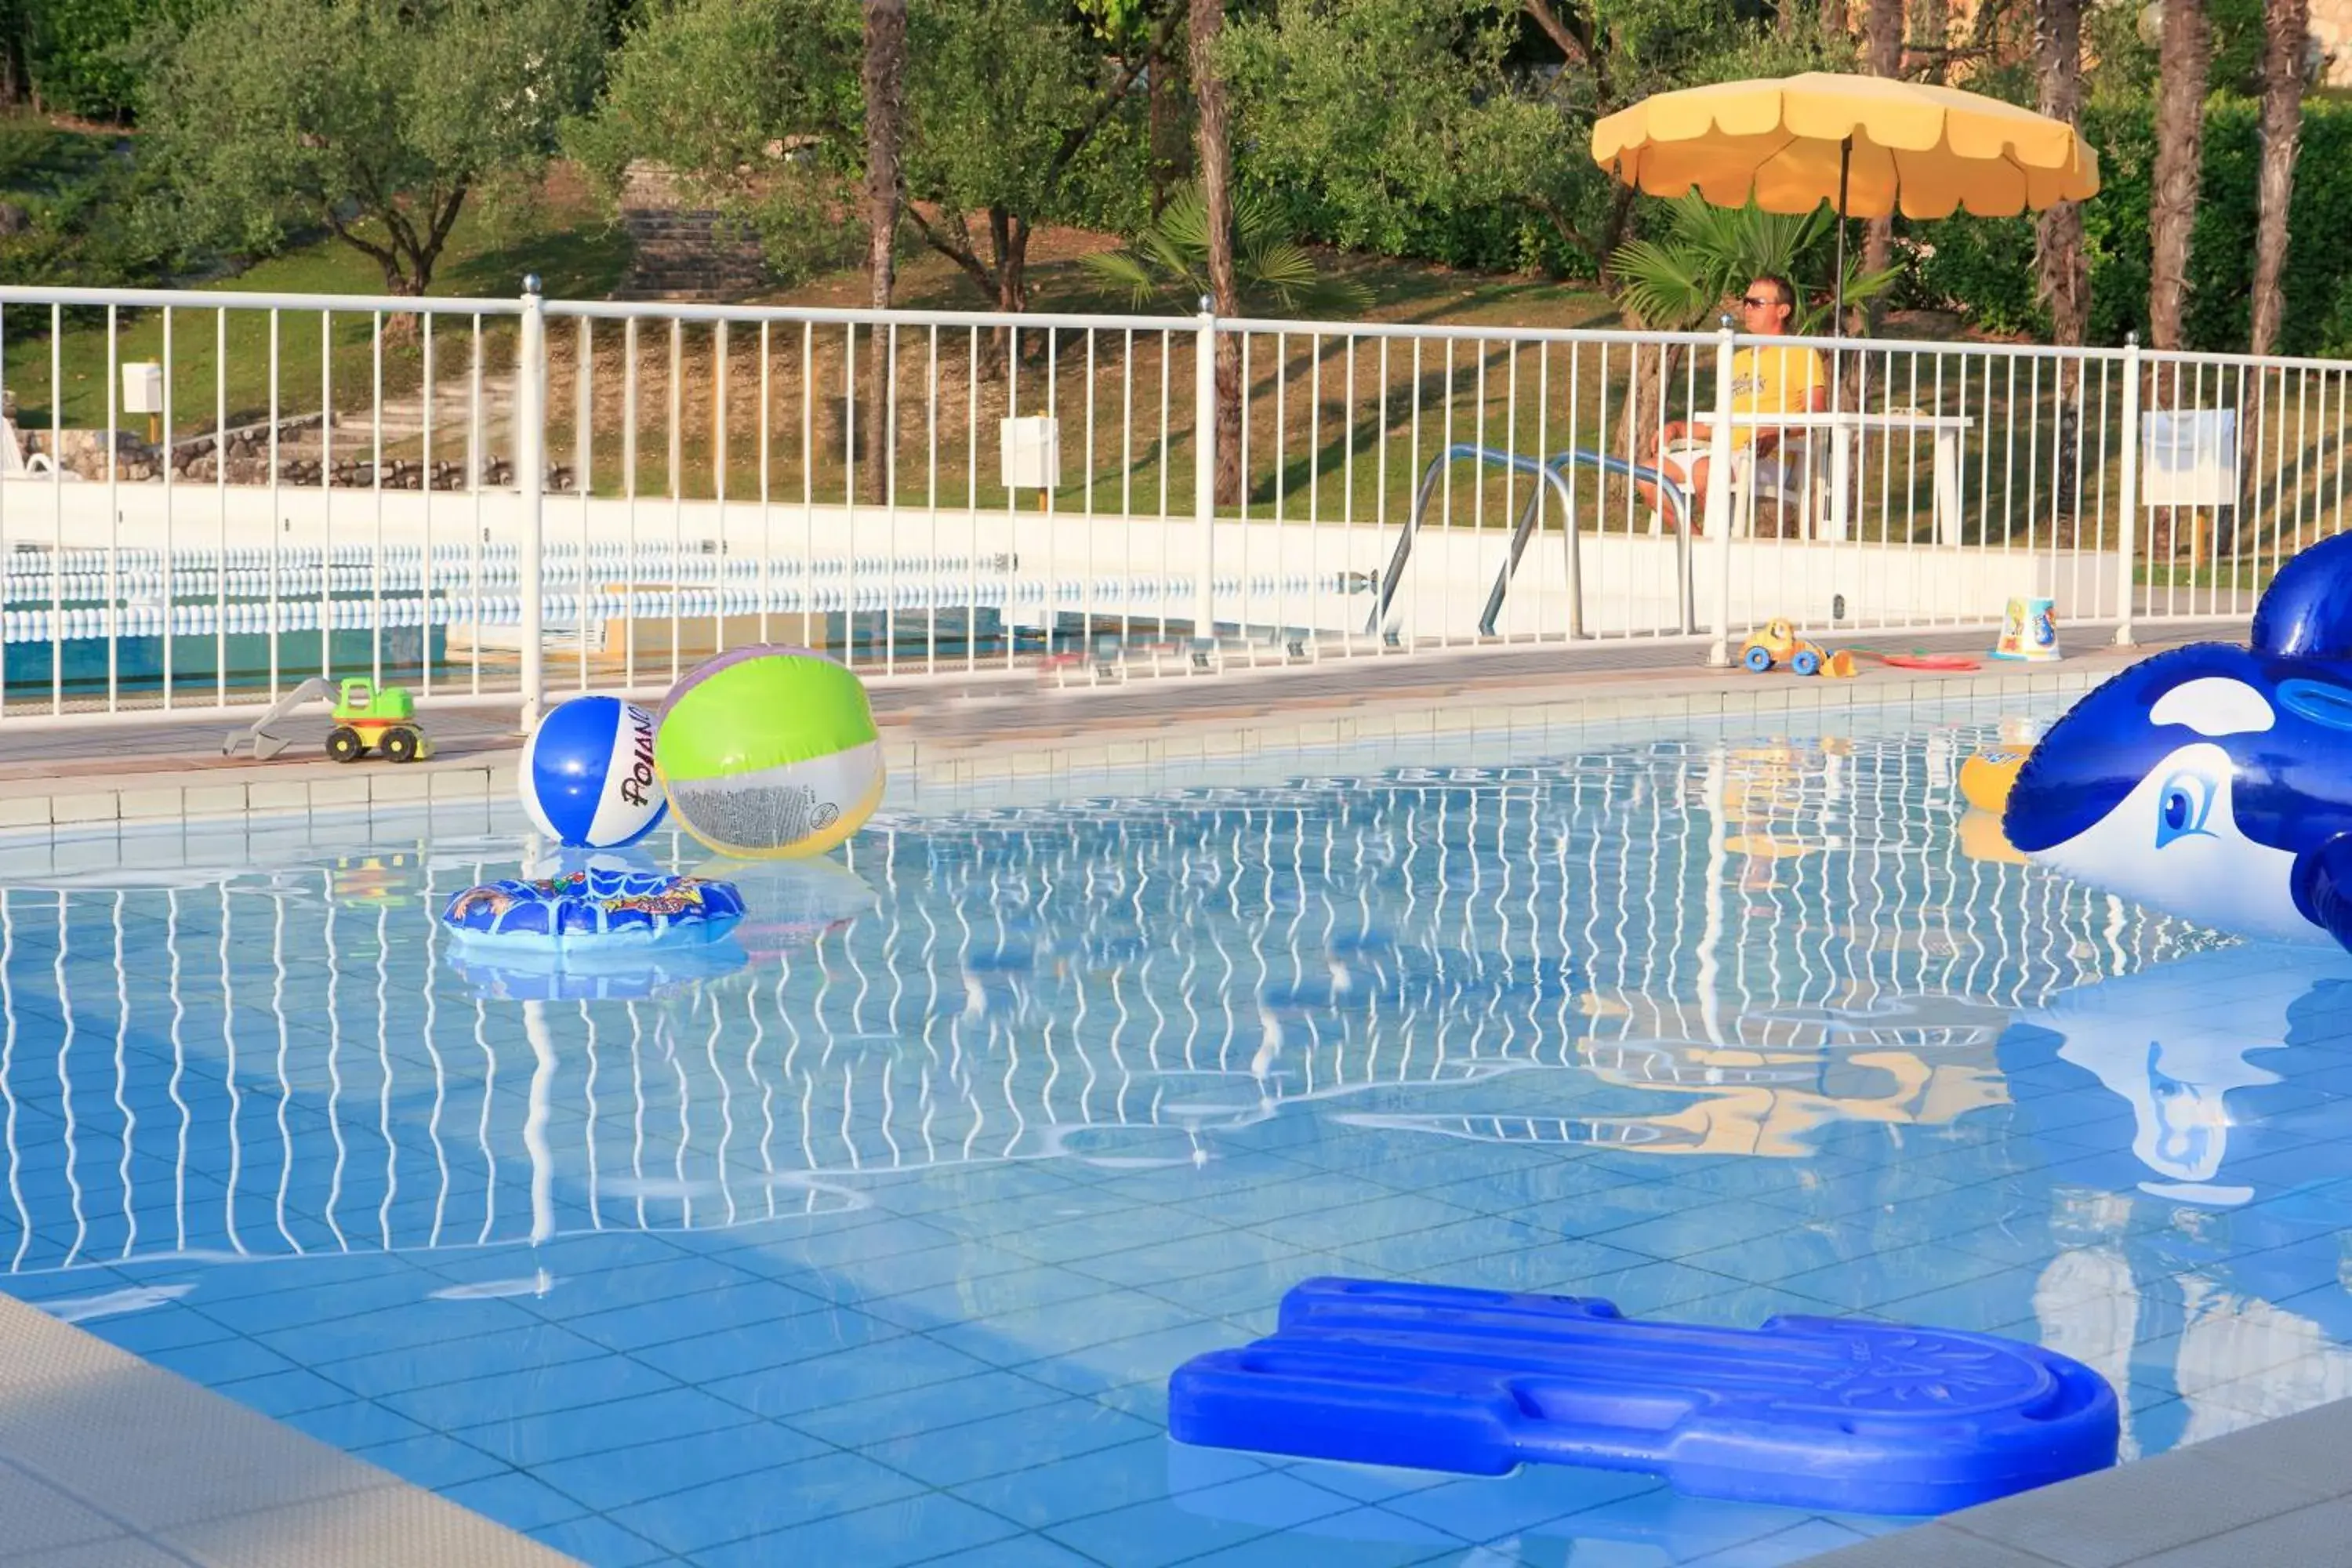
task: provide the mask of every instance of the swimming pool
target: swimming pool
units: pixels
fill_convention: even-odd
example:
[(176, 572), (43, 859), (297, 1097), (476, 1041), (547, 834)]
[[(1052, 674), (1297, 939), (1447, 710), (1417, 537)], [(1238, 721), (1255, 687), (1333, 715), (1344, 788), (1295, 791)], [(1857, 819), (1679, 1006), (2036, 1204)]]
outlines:
[(429, 918), (450, 890), (513, 869), (525, 848), (520, 808), (183, 828), (0, 849), (0, 1289), (593, 1563), (1782, 1563), (1899, 1523), (1681, 1500), (1637, 1477), (1543, 1468), (1477, 1481), (1176, 1447), (1165, 1438), (1165, 1378), (1187, 1356), (1264, 1332), (1286, 1285), (1325, 1272), (1604, 1295), (1632, 1312), (1748, 1325), (1778, 1310), (1857, 1312), (2035, 1338), (2090, 1362), (2125, 1394), (2127, 1454), (2149, 1454), (2352, 1391), (2352, 1308), (2336, 1228), (2352, 1217), (2352, 960), (2241, 946), (2020, 867), (1958, 818), (1954, 773), (1994, 716), (1965, 711), (1842, 721), (1800, 737), (1634, 733), (1300, 758), (1276, 777), (1108, 782), (1099, 794), (916, 799), (883, 814), (842, 864), (751, 870), (740, 954), (584, 988), (452, 963)]

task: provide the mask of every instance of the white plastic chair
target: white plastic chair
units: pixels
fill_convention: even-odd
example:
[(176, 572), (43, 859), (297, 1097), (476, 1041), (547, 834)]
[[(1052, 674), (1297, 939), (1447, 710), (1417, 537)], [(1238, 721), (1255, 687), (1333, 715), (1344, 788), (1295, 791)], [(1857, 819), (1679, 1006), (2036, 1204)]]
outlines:
[(23, 453), (13, 420), (0, 418), (0, 479), (24, 478), (54, 478), (68, 482), (78, 482), (81, 476), (69, 470), (59, 469), (49, 453), (35, 453), (27, 459)]
[[(1731, 467), (1730, 495), (1733, 538), (1752, 537), (1756, 501), (1768, 498), (1784, 510), (1792, 505), (1800, 509), (1800, 537), (1811, 538), (1822, 515), (1822, 486), (1812, 466), (1809, 431), (1786, 431), (1760, 464), (1752, 443), (1735, 447)], [(1681, 485), (1686, 512), (1704, 533), (1705, 513), (1696, 494), (1686, 485)], [(1654, 536), (1664, 533), (1666, 521), (1659, 510), (1653, 509), (1650, 531)], [(1707, 449), (1705, 444), (1691, 443), (1685, 455), (1704, 457)], [(1670, 450), (1661, 455), (1671, 458), (1678, 454)]]

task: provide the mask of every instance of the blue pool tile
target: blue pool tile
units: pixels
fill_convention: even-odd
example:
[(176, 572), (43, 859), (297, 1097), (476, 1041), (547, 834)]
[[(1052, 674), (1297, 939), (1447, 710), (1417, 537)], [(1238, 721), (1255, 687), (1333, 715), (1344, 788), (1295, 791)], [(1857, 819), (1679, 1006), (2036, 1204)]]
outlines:
[[(789, 1363), (745, 1374), (711, 1377), (701, 1384), (709, 1392), (765, 1417), (785, 1417), (838, 1402), (913, 1389), (996, 1369), (991, 1363), (922, 1335), (903, 1335), (894, 1331), (876, 1336), (879, 1341), (793, 1358)], [(689, 1376), (686, 1369), (663, 1362), (670, 1369)]]
[(218, 1384), (299, 1371), (293, 1361), (252, 1340), (240, 1337), (156, 1351), (145, 1358), (157, 1364), (202, 1383)]
[(1725, 1551), (1801, 1524), (1807, 1516), (1799, 1510), (1724, 1501), (1686, 1499), (1662, 1485), (1654, 1485), (1552, 1519), (1538, 1527), (1543, 1535), (1576, 1542), (1637, 1542), (1662, 1548), (1672, 1561)]
[(540, 1327), (538, 1321), (509, 1301), (438, 1301), (426, 1299), (420, 1289), (405, 1304), (344, 1315), (319, 1312), (307, 1321), (297, 1317), (285, 1326), (259, 1333), (260, 1342), (293, 1360), (315, 1365), (348, 1358), (404, 1349), (460, 1344), (497, 1331)]
[(1979, 1332), (1997, 1332), (2034, 1319), (2034, 1296), (2039, 1276), (2034, 1269), (2001, 1268), (1958, 1283), (1884, 1301), (1870, 1309), (1870, 1315), (1888, 1321)]
[(1075, 1394), (1094, 1394), (1108, 1389), (1146, 1379), (1162, 1383), (1175, 1367), (1196, 1355), (1234, 1345), (1238, 1337), (1231, 1325), (1219, 1321), (1200, 1321), (1103, 1343), (1024, 1365), (1024, 1374)]
[(1994, 1259), (1931, 1243), (1910, 1247), (1885, 1247), (1854, 1262), (1781, 1276), (1772, 1282), (1777, 1288), (1827, 1302), (1843, 1310), (1861, 1310), (1997, 1274), (2001, 1267)]
[(384, 1395), (381, 1402), (411, 1418), (445, 1430), (588, 1406), (676, 1388), (674, 1380), (642, 1363), (616, 1354), (566, 1364), (558, 1376), (535, 1368), (508, 1373), (479, 1372), (467, 1381)]
[(1033, 1224), (1007, 1232), (1001, 1242), (1005, 1247), (1047, 1263), (1078, 1263), (1116, 1254), (1129, 1247), (1158, 1241), (1218, 1235), (1223, 1228), (1215, 1223), (1172, 1206), (1160, 1205), (1146, 1209), (1124, 1208), (1105, 1214)]
[(1046, 1355), (1067, 1354), (1080, 1347), (1182, 1325), (1194, 1320), (1190, 1312), (1155, 1297), (1132, 1290), (1114, 1290), (1085, 1299), (1084, 1303), (1029, 1307), (942, 1325), (930, 1331), (930, 1339), (1000, 1365), (1016, 1366)]
[(1254, 1263), (1286, 1266), (1303, 1255), (1300, 1248), (1255, 1232), (1237, 1231), (1212, 1226), (1197, 1233), (1172, 1237), (1147, 1233), (1143, 1244), (1099, 1256), (1078, 1258), (1069, 1265), (1074, 1270), (1117, 1285), (1145, 1289)]
[(1171, 1279), (1144, 1288), (1146, 1294), (1185, 1309), (1199, 1318), (1222, 1317), (1255, 1324), (1271, 1313), (1287, 1289), (1304, 1279), (1326, 1275), (1360, 1273), (1363, 1268), (1335, 1254), (1297, 1252), (1286, 1258)]
[(479, 1448), (527, 1469), (616, 1446), (651, 1442), (750, 1425), (751, 1418), (737, 1405), (694, 1389), (669, 1388), (614, 1401), (457, 1428), (457, 1435)]
[(1261, 1233), (1302, 1248), (1337, 1249), (1475, 1217), (1454, 1204), (1408, 1194), (1390, 1194), (1369, 1201), (1267, 1220), (1251, 1226)]
[[(1008, 1414), (1063, 1401), (1068, 1396), (1058, 1389), (1013, 1372), (988, 1371), (903, 1391), (876, 1394), (803, 1411), (790, 1418), (794, 1426), (843, 1447), (879, 1448), (895, 1439), (987, 1422)], [(959, 1444), (971, 1440), (970, 1433), (952, 1439)]]
[(358, 1456), (416, 1485), (436, 1490), (509, 1470), (505, 1463), (457, 1439), (440, 1434), (429, 1434), (356, 1448)]
[(1342, 1534), (1353, 1516), (1316, 1522), (1306, 1533), (1281, 1531), (1189, 1559), (1185, 1568), (1286, 1568), (1308, 1557), (1319, 1568), (1412, 1568), (1419, 1564), (1454, 1566), (1471, 1561), (1482, 1568), (1501, 1568), (1512, 1560), (1495, 1551), (1465, 1557), (1464, 1543), (1422, 1530), (1416, 1533), (1428, 1538), (1383, 1539), (1373, 1532), (1391, 1528), (1402, 1534), (1417, 1531), (1409, 1522), (1369, 1510), (1358, 1510), (1365, 1523), (1351, 1534)]
[(1270, 1471), (1177, 1494), (1174, 1500), (1179, 1510), (1210, 1519), (1276, 1530), (1287, 1530), (1312, 1521), (1355, 1511), (1359, 1505), (1354, 1500), (1323, 1489), (1294, 1470)]
[(597, 1568), (636, 1568), (672, 1560), (669, 1552), (601, 1516), (593, 1515), (534, 1528), (529, 1533), (541, 1543)]
[(1265, 1527), (1211, 1519), (1184, 1510), (1176, 1500), (1158, 1499), (1119, 1506), (1117, 1499), (1103, 1500), (1111, 1506), (1105, 1511), (1055, 1525), (1044, 1532), (1048, 1538), (1101, 1563), (1125, 1568), (1160, 1568), (1216, 1551), (1257, 1540), (1269, 1533)]
[(509, 1527), (527, 1533), (582, 1516), (588, 1511), (572, 1499), (527, 1476), (509, 1471), (480, 1479), (439, 1487), (441, 1495)]
[(765, 1327), (802, 1313), (822, 1310), (824, 1304), (803, 1292), (769, 1281), (743, 1277), (736, 1282), (689, 1295), (575, 1316), (564, 1321), (570, 1331), (614, 1350), (630, 1351), (747, 1326)]
[[(1107, 1506), (1174, 1495), (1181, 1488), (1167, 1458), (1168, 1439), (1156, 1434), (1064, 1458), (992, 1472), (950, 1487), (956, 1495), (1035, 1530), (1103, 1511)], [(1205, 1472), (1201, 1484), (1215, 1484), (1265, 1471), (1267, 1465), (1252, 1457), (1214, 1450), (1199, 1450), (1223, 1462)]]
[(970, 1423), (896, 1439), (861, 1444), (862, 1452), (934, 1486), (952, 1486), (1028, 1467), (1046, 1464), (1159, 1435), (1150, 1424), (1086, 1399), (1062, 1398), (1058, 1402), (1003, 1412)]
[(571, 1458), (535, 1463), (532, 1473), (575, 1498), (606, 1510), (730, 1479), (776, 1469), (832, 1451), (824, 1442), (776, 1422), (758, 1422), (639, 1442), (635, 1429), (606, 1433), (607, 1441), (625, 1444)]
[(990, 1242), (951, 1241), (858, 1259), (854, 1276), (766, 1254), (725, 1253), (735, 1265), (775, 1279), (822, 1300), (851, 1305), (1036, 1267), (1034, 1259)]
[(236, 1331), (190, 1308), (178, 1307), (79, 1321), (78, 1325), (120, 1348), (142, 1356), (212, 1342), (235, 1336)]
[(1781, 1531), (1693, 1559), (1686, 1568), (1780, 1568), (1864, 1541), (1866, 1537), (1853, 1530), (1823, 1519), (1811, 1519)]
[(1108, 1295), (1112, 1288), (1083, 1265), (1065, 1268), (1032, 1264), (1023, 1268), (911, 1290), (867, 1302), (863, 1310), (876, 1318), (913, 1330), (926, 1330), (971, 1320), (1025, 1311), (1065, 1308), (1075, 1316), (1087, 1310), (1076, 1304)]
[(344, 1384), (307, 1370), (294, 1369), (232, 1381), (207, 1379), (215, 1389), (265, 1415), (283, 1418), (304, 1411), (351, 1401), (354, 1391)]
[(1564, 1283), (1557, 1293), (1608, 1300), (1629, 1316), (1671, 1316), (1691, 1302), (1719, 1295), (1742, 1282), (1725, 1274), (1670, 1261), (1653, 1261), (1615, 1268), (1603, 1268)]
[(1661, 1483), (1647, 1476), (1566, 1467), (1526, 1466), (1513, 1476), (1497, 1479), (1460, 1479), (1385, 1501), (1387, 1510), (1450, 1532), (1466, 1541), (1485, 1541), (1518, 1533), (1562, 1516), (1660, 1488)]
[(429, 1277), (406, 1268), (354, 1278), (315, 1277), (307, 1266), (299, 1276), (290, 1272), (282, 1278), (280, 1289), (220, 1300), (208, 1288), (191, 1300), (212, 1318), (241, 1332), (268, 1340), (276, 1332), (305, 1329), (332, 1321), (346, 1321), (385, 1309), (409, 1313), (430, 1289)]
[(420, 1345), (334, 1359), (320, 1364), (337, 1382), (371, 1395), (397, 1394), (478, 1375), (483, 1370), (515, 1371), (529, 1368), (551, 1369), (606, 1354), (604, 1348), (563, 1328), (544, 1324), (530, 1324)]
[(752, 1476), (719, 1480), (606, 1511), (617, 1523), (674, 1552), (700, 1555), (710, 1547), (922, 1494), (929, 1489), (909, 1477), (856, 1455), (835, 1453), (761, 1471)]
[(283, 1417), (288, 1424), (321, 1441), (347, 1450), (394, 1442), (425, 1434), (420, 1425), (370, 1401), (354, 1400), (300, 1411)]
[[(1291, 1468), (1320, 1488), (1364, 1503), (1379, 1503), (1444, 1485), (1457, 1479), (1443, 1472), (1328, 1461), (1301, 1460), (1291, 1462)], [(1220, 1450), (1194, 1449), (1171, 1442), (1171, 1456), (1180, 1455), (1215, 1454)]]
[(1041, 1536), (1024, 1534), (973, 1548), (960, 1548), (929, 1561), (950, 1564), (954, 1568), (1101, 1568), (1097, 1559), (1082, 1555)]
[(777, 1371), (784, 1375), (776, 1381), (791, 1382), (794, 1368), (864, 1348), (899, 1343), (907, 1338), (907, 1330), (866, 1312), (831, 1307), (770, 1322), (752, 1324), (646, 1346), (633, 1352), (636, 1359), (686, 1382), (710, 1383)]
[(1023, 1534), (1019, 1525), (951, 1497), (931, 1492), (829, 1517), (698, 1552), (697, 1561), (712, 1568), (762, 1568), (771, 1564), (858, 1564), (860, 1568), (896, 1568), (937, 1558), (962, 1564), (967, 1551), (1009, 1541)]
[(576, 1277), (543, 1299), (522, 1299), (529, 1310), (550, 1321), (567, 1321), (620, 1308), (652, 1303), (668, 1303), (727, 1287), (752, 1284), (758, 1277), (713, 1258), (681, 1256)]

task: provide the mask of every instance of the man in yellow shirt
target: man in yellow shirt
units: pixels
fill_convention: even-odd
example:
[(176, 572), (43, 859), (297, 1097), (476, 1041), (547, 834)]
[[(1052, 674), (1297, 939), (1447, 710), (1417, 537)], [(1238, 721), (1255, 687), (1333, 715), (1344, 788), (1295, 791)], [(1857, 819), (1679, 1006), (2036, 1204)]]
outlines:
[[(1732, 410), (1739, 415), (1770, 415), (1827, 409), (1830, 376), (1818, 351), (1788, 345), (1740, 348), (1734, 356)], [(1654, 466), (1668, 479), (1678, 481), (1689, 499), (1691, 519), (1703, 525), (1713, 432), (1706, 421), (1669, 421), (1659, 431)], [(1739, 302), (1743, 332), (1763, 337), (1786, 335), (1790, 330), (1797, 295), (1787, 279), (1769, 274), (1752, 280)], [(1775, 463), (1784, 431), (1743, 421), (1733, 425), (1730, 435), (1736, 464), (1745, 464), (1752, 477), (1759, 465)], [(1653, 509), (1660, 504), (1654, 486), (1644, 481), (1638, 489)]]

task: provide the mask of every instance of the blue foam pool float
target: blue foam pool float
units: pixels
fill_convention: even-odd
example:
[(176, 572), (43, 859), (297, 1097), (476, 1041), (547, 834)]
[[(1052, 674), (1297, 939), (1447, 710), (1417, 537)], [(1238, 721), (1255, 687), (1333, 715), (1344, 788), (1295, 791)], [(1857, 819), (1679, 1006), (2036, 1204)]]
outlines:
[(570, 960), (719, 941), (746, 912), (739, 891), (730, 883), (636, 869), (591, 867), (541, 879), (509, 879), (468, 888), (451, 898), (440, 920), (458, 941), (476, 950), (561, 954)]
[(2116, 1461), (2120, 1417), (2114, 1390), (2088, 1366), (2040, 1347), (1993, 1336), (1845, 1319), (1778, 1315), (1755, 1331), (1624, 1319), (1608, 1300), (1328, 1278), (1305, 1280), (1284, 1297), (1276, 1333), (1244, 1347), (1209, 1352), (1182, 1364), (1170, 1379), (1170, 1431), (1181, 1443), (1492, 1477), (1533, 1461), (1654, 1472), (1691, 1495), (1837, 1511), (1916, 1515), (1941, 1513), (2107, 1467)]

